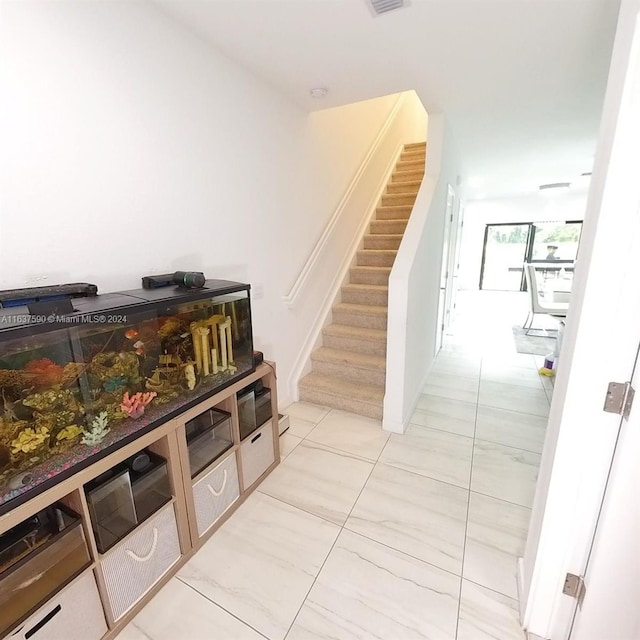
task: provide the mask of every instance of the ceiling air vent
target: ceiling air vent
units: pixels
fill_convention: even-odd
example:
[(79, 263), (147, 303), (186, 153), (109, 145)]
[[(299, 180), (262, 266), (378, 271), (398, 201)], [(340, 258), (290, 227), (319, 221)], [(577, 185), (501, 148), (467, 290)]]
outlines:
[(373, 10), (374, 15), (379, 15), (398, 9), (402, 8), (408, 4), (406, 0), (368, 0)]

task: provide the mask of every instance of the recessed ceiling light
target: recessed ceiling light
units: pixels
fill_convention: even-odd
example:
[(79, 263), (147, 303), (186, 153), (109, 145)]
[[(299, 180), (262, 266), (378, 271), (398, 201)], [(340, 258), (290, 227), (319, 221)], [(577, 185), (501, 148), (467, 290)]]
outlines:
[(544, 191), (554, 189), (561, 189), (568, 188), (572, 185), (568, 182), (560, 182), (558, 183), (554, 183), (544, 184), (539, 186), (539, 191)]
[(328, 93), (328, 89), (324, 87), (319, 87), (317, 88), (313, 88), (310, 90), (310, 94), (312, 98), (316, 99), (320, 99), (325, 97)]

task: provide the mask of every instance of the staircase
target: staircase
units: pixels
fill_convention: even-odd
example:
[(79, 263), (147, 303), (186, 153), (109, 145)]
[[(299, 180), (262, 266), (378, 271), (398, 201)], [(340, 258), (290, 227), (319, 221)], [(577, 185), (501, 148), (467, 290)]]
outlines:
[(323, 345), (311, 354), (312, 372), (299, 381), (300, 400), (351, 412), (377, 419), (382, 418), (386, 366), (388, 283), (389, 275), (424, 175), (426, 142), (405, 145), (376, 212), (376, 216), (364, 237), (363, 249), (357, 252), (356, 266), (351, 268), (349, 282), (341, 288), (341, 301), (332, 308), (332, 323), (324, 328), (322, 336)]

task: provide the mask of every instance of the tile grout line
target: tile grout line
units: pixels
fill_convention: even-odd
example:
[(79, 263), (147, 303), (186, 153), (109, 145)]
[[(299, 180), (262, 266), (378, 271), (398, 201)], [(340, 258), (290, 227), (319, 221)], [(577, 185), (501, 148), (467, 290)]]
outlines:
[[(504, 447), (538, 455), (542, 455), (541, 451), (537, 451), (520, 447), (516, 447), (496, 440), (490, 440), (486, 438), (478, 437), (465, 436), (461, 434), (433, 426), (427, 425), (422, 425), (413, 423), (409, 423), (409, 425), (420, 429), (428, 429), (466, 438), (471, 439), (490, 444), (498, 445)], [(536, 417), (545, 418), (542, 416), (532, 416)], [(524, 415), (532, 415), (530, 414), (521, 414)]]
[(269, 640), (269, 637), (259, 631), (247, 622), (239, 617), (235, 614), (224, 607), (219, 603), (212, 599), (179, 576), (180, 575), (176, 573), (175, 578), (183, 584), (192, 590), (200, 596), (217, 607), (224, 611), (237, 620), (245, 626), (251, 629), (267, 640)]
[(459, 631), (461, 607), (463, 582), (464, 580), (464, 566), (466, 554), (467, 539), (469, 522), (470, 505), (471, 499), (471, 489), (473, 474), (473, 461), (474, 457), (478, 414), (480, 387), (482, 376), (482, 365), (484, 356), (481, 356), (480, 363), (479, 382), (474, 423), (474, 428), (471, 457), (471, 461), (469, 473), (469, 485), (463, 544), (463, 548), (461, 568), (460, 583), (456, 621), (455, 640), (457, 640)]
[[(504, 447), (538, 455), (542, 455), (540, 451), (535, 451), (531, 449), (527, 449), (522, 447), (518, 447), (494, 440), (488, 440), (490, 439), (474, 436), (468, 436), (431, 425), (424, 425), (409, 422), (409, 426), (415, 427), (421, 429), (427, 429), (462, 437), (470, 439), (497, 445)], [(520, 414), (523, 415), (544, 419), (544, 416), (536, 416), (532, 414)], [(516, 414), (520, 412), (512, 412)], [(484, 406), (483, 404), (478, 406)]]
[[(285, 635), (283, 640), (286, 640), (300, 613), (306, 603), (308, 598), (320, 575), (340, 536), (345, 529), (345, 524), (349, 518), (368, 482), (380, 458), (390, 439), (389, 437), (377, 457), (366, 479), (342, 525), (335, 525), (341, 527), (336, 537), (312, 582), (302, 602)], [(346, 530), (353, 534), (349, 529)], [(382, 429), (382, 424), (380, 428)]]
[[(352, 534), (366, 539), (376, 544), (384, 547), (396, 553), (404, 555), (415, 560), (420, 563), (428, 565), (436, 569), (447, 573), (457, 578), (461, 578), (461, 575), (450, 570), (418, 557), (406, 551), (398, 549), (386, 543), (380, 541), (360, 532), (351, 529), (346, 526), (347, 518), (344, 525), (342, 525), (306, 510), (299, 506), (287, 502), (264, 492), (259, 492), (263, 495), (279, 502), (285, 505), (322, 520), (324, 522), (340, 528), (341, 532), (343, 529)], [(461, 487), (455, 487), (463, 491)], [(384, 462), (378, 463), (384, 465)], [(418, 476), (423, 478), (426, 476)]]

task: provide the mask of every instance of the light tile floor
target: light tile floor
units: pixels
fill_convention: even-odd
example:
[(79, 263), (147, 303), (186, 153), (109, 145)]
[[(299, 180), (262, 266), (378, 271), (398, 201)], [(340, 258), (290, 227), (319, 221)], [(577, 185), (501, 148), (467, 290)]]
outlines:
[(119, 636), (120, 640), (225, 640), (267, 638), (271, 640), (343, 639), (524, 640), (517, 620), (516, 561), (524, 550), (552, 385), (537, 374), (540, 358), (516, 353), (509, 341), (497, 342), (483, 355), (462, 328), (438, 355), (406, 435), (388, 435), (376, 421), (299, 402), (287, 408), (292, 426), (281, 438), (282, 463), (183, 569)]

